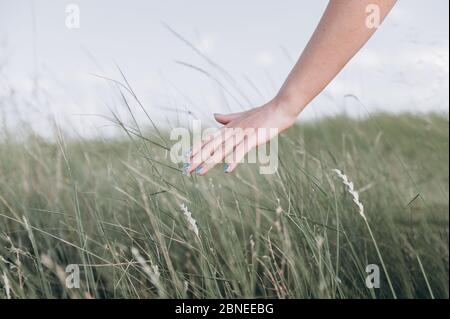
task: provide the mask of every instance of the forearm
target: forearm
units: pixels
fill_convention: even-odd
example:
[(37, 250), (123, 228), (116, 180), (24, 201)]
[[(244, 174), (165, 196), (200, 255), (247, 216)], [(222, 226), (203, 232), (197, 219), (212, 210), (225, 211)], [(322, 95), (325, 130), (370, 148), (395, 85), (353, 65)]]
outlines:
[(378, 5), (381, 22), (396, 2), (395, 0), (331, 0), (321, 20), (308, 44), (277, 95), (275, 101), (283, 111), (291, 115), (297, 116), (310, 101), (324, 89), (346, 64), (361, 48), (377, 29), (366, 25), (368, 15), (366, 9), (368, 5)]

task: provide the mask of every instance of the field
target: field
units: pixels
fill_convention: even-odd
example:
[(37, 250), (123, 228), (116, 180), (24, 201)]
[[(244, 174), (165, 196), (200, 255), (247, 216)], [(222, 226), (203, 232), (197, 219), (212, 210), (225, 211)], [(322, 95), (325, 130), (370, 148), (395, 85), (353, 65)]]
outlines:
[[(0, 145), (0, 298), (267, 298), (449, 298), (449, 115), (376, 114), (365, 119), (353, 119), (341, 116), (296, 125), (279, 138), (279, 173), (272, 175), (259, 175), (257, 164), (241, 164), (234, 173), (225, 175), (220, 167), (204, 177), (182, 175), (180, 166), (170, 163), (165, 149), (154, 144), (171, 145), (167, 138), (159, 139), (152, 128), (138, 134), (106, 139), (73, 139), (56, 130), (53, 142), (31, 133), (22, 140), (6, 130), (2, 135)], [(372, 263), (379, 267), (380, 288), (366, 287), (366, 267)], [(364, 210), (362, 214), (346, 184), (334, 169), (339, 169), (352, 181)], [(80, 271), (79, 288), (70, 288), (66, 282), (74, 267), (78, 266)]]

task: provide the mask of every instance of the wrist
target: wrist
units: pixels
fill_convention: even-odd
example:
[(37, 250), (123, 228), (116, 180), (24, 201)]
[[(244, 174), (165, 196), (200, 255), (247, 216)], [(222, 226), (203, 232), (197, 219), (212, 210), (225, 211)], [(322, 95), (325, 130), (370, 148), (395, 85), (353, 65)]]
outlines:
[(300, 94), (288, 94), (285, 92), (280, 91), (273, 99), (269, 104), (273, 104), (273, 107), (277, 109), (277, 111), (283, 114), (288, 117), (297, 118), (302, 111), (306, 105), (306, 99)]

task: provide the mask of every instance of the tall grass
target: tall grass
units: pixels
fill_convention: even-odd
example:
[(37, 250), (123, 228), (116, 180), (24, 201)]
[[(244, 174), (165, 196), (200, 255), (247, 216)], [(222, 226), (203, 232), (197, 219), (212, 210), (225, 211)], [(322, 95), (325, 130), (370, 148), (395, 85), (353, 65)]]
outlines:
[[(225, 298), (246, 297), (307, 298), (391, 298), (395, 295), (400, 298), (448, 298), (449, 227), (448, 118), (437, 114), (415, 115), (406, 114), (396, 115), (377, 114), (366, 119), (356, 120), (341, 116), (296, 125), (280, 138), (279, 155), (280, 167), (275, 175), (260, 175), (255, 164), (243, 164), (233, 173), (225, 176), (220, 168), (203, 177), (182, 175), (182, 167), (169, 162), (167, 149), (170, 145), (165, 132), (147, 129), (115, 119), (125, 132), (124, 138), (82, 140), (69, 138), (56, 130), (54, 141), (45, 140), (31, 132), (25, 140), (16, 140), (13, 134), (3, 134), (0, 146), (0, 282), (0, 298)], [(71, 289), (64, 286), (62, 270), (69, 264), (78, 264), (81, 271), (81, 289)], [(334, 172), (335, 167), (350, 177), (364, 209), (368, 228), (346, 187)], [(367, 264), (376, 264), (383, 268), (380, 289), (368, 289), (365, 284)]]

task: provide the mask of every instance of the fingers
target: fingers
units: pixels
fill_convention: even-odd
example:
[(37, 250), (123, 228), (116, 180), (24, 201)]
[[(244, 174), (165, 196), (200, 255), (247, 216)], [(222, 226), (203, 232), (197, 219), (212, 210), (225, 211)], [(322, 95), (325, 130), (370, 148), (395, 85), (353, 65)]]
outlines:
[(250, 134), (245, 136), (241, 143), (236, 146), (233, 153), (229, 154), (225, 159), (225, 163), (224, 172), (228, 173), (232, 172), (243, 159), (248, 152), (254, 148), (257, 144), (257, 136), (254, 132)]
[(237, 119), (242, 116), (245, 112), (225, 114), (214, 114), (216, 121), (225, 125), (220, 130), (206, 135), (201, 142), (196, 144), (188, 156), (188, 163), (185, 164), (184, 171), (187, 174), (196, 173), (200, 176), (204, 175), (216, 165), (225, 159), (225, 172), (230, 172), (234, 170), (237, 165), (253, 147), (257, 146), (257, 137), (254, 128), (248, 128), (245, 129), (233, 127), (229, 127), (228, 123), (233, 122), (229, 126), (234, 126)]
[(243, 130), (238, 130), (241, 132), (237, 132), (226, 138), (224, 142), (216, 148), (211, 156), (203, 161), (203, 163), (198, 167), (202, 168), (197, 172), (200, 176), (204, 175), (217, 164), (222, 162), (223, 159), (234, 151), (235, 147), (241, 143), (244, 139)]
[(186, 169), (187, 173), (192, 173), (195, 169), (196, 173), (200, 173), (204, 167), (201, 165), (213, 155), (215, 150), (219, 148), (222, 145), (223, 141), (227, 139), (229, 134), (226, 127), (224, 127), (214, 133), (209, 137), (208, 137), (202, 142), (200, 146), (194, 147), (189, 163), (189, 165)]
[(242, 116), (243, 112), (237, 112), (239, 113), (223, 114), (215, 113), (214, 116), (215, 120), (220, 123), (224, 125), (228, 124), (228, 123), (237, 118), (241, 116)]
[(200, 176), (204, 175), (216, 165), (224, 160), (224, 173), (231, 173), (244, 158), (248, 152), (258, 145), (264, 143), (270, 139), (270, 134), (259, 134), (259, 132), (254, 129), (249, 128), (245, 129), (229, 128), (225, 127), (212, 135), (190, 159), (189, 166), (184, 170), (189, 174), (195, 171)]
[[(212, 138), (207, 139), (207, 141), (203, 143), (202, 147), (198, 149), (198, 151), (190, 157), (188, 165), (185, 169), (185, 172), (189, 174), (195, 171), (200, 176), (204, 175), (213, 167), (235, 151), (235, 147), (243, 142), (246, 137), (249, 141), (253, 141), (253, 139), (247, 137), (255, 135), (253, 129), (229, 128), (225, 127), (212, 135)], [(233, 156), (230, 157), (232, 160)]]
[(186, 157), (191, 161), (192, 158), (199, 153), (204, 146), (211, 141), (217, 136), (222, 133), (221, 130), (223, 131), (224, 128), (221, 129), (208, 132), (205, 132), (204, 136), (202, 136), (202, 140), (198, 143), (194, 142), (195, 143), (188, 154), (186, 154)]

